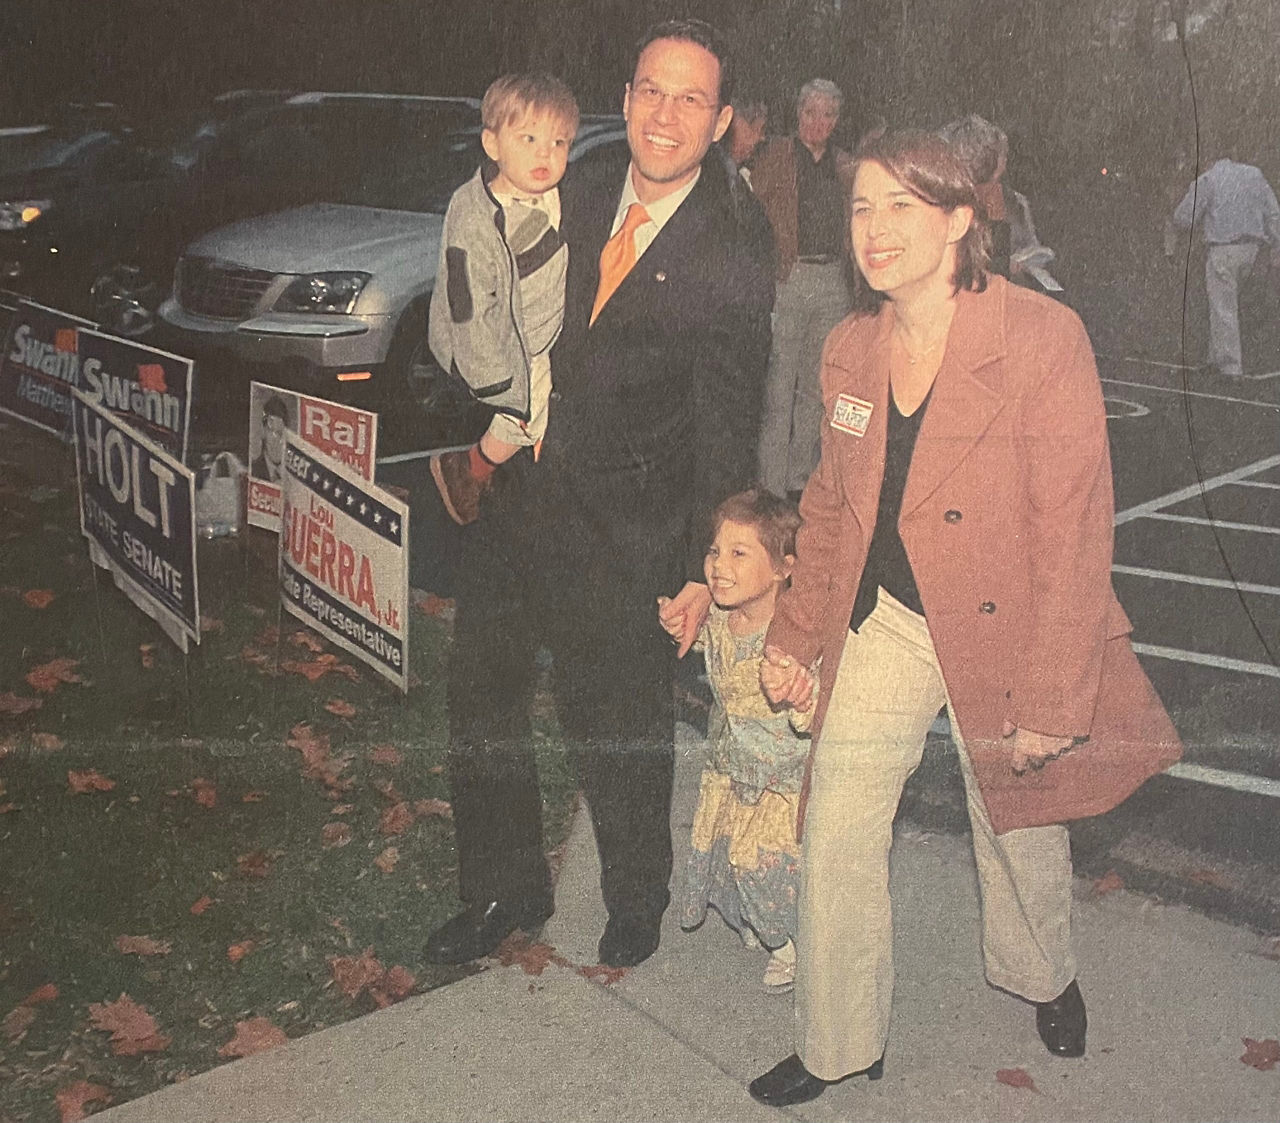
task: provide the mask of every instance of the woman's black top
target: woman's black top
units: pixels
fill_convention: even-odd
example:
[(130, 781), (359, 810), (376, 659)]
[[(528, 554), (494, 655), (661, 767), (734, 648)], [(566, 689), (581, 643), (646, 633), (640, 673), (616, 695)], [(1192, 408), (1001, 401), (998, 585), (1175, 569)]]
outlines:
[(901, 414), (890, 388), (888, 400), (887, 440), (885, 466), (875, 526), (849, 624), (852, 630), (857, 631), (876, 607), (879, 587), (883, 588), (905, 606), (923, 615), (923, 607), (898, 526), (904, 490), (918, 433), (933, 390), (909, 417)]

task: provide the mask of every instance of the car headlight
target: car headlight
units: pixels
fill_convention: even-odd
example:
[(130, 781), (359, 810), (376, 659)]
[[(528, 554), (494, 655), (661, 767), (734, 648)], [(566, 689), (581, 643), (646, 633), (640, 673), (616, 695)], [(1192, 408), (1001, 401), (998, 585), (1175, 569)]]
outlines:
[(302, 276), (293, 281), (277, 301), (273, 310), (280, 312), (317, 312), (346, 314), (351, 312), (360, 293), (370, 278), (370, 273), (350, 271), (320, 273)]
[(29, 226), (50, 209), (53, 203), (49, 200), (20, 200), (0, 202), (0, 230), (20, 230)]

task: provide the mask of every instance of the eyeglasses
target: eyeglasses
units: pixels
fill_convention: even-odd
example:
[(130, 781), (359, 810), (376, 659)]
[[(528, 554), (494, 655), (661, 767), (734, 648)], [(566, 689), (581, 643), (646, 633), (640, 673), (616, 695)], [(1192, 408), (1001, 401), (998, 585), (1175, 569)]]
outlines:
[(652, 83), (645, 81), (631, 88), (631, 98), (644, 110), (655, 110), (669, 100), (676, 113), (687, 116), (703, 115), (714, 111), (718, 106), (699, 92), (667, 93)]

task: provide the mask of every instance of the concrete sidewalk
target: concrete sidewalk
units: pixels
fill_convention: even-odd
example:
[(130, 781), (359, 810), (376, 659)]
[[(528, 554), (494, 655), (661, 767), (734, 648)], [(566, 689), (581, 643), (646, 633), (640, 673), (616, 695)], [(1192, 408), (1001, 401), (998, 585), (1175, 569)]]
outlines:
[[(748, 1098), (746, 1083), (791, 1051), (791, 1000), (762, 991), (765, 952), (746, 950), (713, 914), (698, 932), (682, 933), (669, 912), (658, 954), (609, 987), (553, 963), (540, 976), (497, 966), (459, 983), (212, 1071), (94, 1117), (105, 1121), (410, 1120), (1162, 1120), (1280, 1119), (1280, 1069), (1260, 1071), (1241, 1063), (1242, 1038), (1280, 1038), (1280, 966), (1256, 934), (1121, 891), (1097, 898), (1090, 884), (1078, 881), (1075, 919), (1082, 985), (1090, 1017), (1088, 1056), (1074, 1061), (1051, 1057), (1037, 1039), (1032, 1007), (985, 985), (980, 959), (977, 887), (967, 838), (900, 830), (893, 858), (897, 983), (885, 1078), (874, 1085), (858, 1078), (786, 1113), (764, 1108)], [(589, 820), (579, 813), (568, 844), (557, 890), (557, 912), (543, 936), (572, 964), (592, 964), (604, 919)], [(678, 877), (685, 857), (701, 752), (692, 731), (682, 726), (673, 819)], [(998, 1083), (996, 1071), (1021, 1067), (1035, 1081), (1035, 1091)]]

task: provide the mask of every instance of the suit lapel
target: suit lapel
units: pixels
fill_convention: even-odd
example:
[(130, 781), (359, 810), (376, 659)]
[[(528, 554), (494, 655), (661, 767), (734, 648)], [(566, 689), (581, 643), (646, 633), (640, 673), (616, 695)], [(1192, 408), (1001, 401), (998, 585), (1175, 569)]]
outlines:
[(1006, 293), (1003, 281), (993, 279), (982, 294), (965, 291), (957, 295), (957, 306), (943, 359), (919, 433), (903, 497), (901, 517), (905, 518), (925, 501), (952, 474), (989, 427), (1006, 402), (998, 380), (998, 362), (1007, 352), (1004, 330)]
[(886, 452), (889, 381), (889, 341), (892, 322), (890, 308), (886, 305), (878, 317), (875, 334), (865, 355), (854, 356), (857, 371), (866, 372), (860, 377), (852, 369), (836, 388), (838, 409), (841, 397), (848, 397), (871, 406), (865, 433), (859, 437), (828, 422), (832, 430), (830, 435), (837, 451), (836, 462), (844, 495), (862, 531), (864, 540), (868, 542), (875, 526)]

